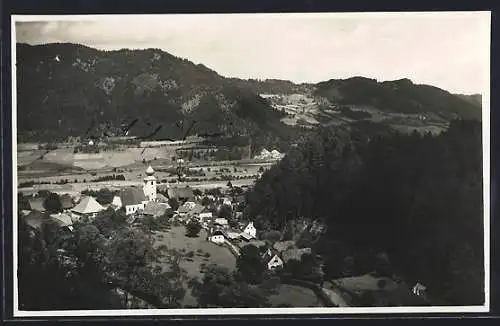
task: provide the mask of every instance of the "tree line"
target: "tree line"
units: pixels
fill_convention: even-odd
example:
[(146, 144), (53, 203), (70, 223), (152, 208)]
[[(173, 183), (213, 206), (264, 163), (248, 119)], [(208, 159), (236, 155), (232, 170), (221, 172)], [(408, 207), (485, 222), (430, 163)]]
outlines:
[(447, 131), (437, 136), (415, 133), (408, 135), (395, 132), (370, 133), (361, 127), (323, 128), (313, 135), (298, 148), (291, 151), (280, 163), (264, 174), (252, 191), (247, 194), (247, 216), (254, 217), (257, 227), (266, 230), (285, 230), (290, 223), (300, 217), (321, 218), (328, 225), (328, 232), (313, 243), (305, 243), (324, 256), (326, 277), (333, 278), (356, 275), (372, 271), (377, 266), (377, 253), (386, 253), (390, 259), (392, 268), (414, 282), (418, 280), (428, 286), (429, 292), (451, 305), (482, 304), (484, 298), (482, 178), (481, 123), (473, 121), (454, 120)]

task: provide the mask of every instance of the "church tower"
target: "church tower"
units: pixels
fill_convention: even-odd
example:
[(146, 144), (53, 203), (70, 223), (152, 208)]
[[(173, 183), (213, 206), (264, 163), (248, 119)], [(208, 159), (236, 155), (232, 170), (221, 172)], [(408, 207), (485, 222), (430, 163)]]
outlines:
[(148, 201), (156, 201), (157, 189), (156, 178), (154, 175), (154, 171), (151, 166), (149, 166), (146, 171), (146, 175), (147, 175), (144, 179), (143, 191)]

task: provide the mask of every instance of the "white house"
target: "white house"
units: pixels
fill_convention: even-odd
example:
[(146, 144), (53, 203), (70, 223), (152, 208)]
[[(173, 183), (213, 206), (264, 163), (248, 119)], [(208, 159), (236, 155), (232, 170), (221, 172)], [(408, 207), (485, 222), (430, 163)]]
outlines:
[(209, 237), (209, 241), (218, 244), (222, 244), (225, 242), (225, 238), (223, 232), (219, 230), (217, 230), (212, 233), (213, 234)]
[(212, 212), (207, 208), (205, 208), (200, 212), (199, 217), (199, 218), (201, 221), (205, 221), (212, 218), (213, 216)]
[(223, 198), (222, 200), (222, 204), (225, 205), (230, 206), (232, 205), (232, 201), (228, 198)]
[(245, 228), (243, 229), (243, 233), (245, 233), (253, 237), (254, 238), (256, 238), (256, 235), (257, 231), (253, 224), (253, 222), (249, 222)]
[(283, 266), (283, 261), (279, 256), (275, 254), (268, 262), (267, 264), (268, 270), (273, 270), (275, 269)]
[(112, 201), (111, 206), (116, 210), (122, 207), (122, 202), (120, 196), (116, 195), (115, 195)]
[(82, 198), (80, 202), (71, 210), (73, 220), (79, 219), (82, 215), (83, 216), (95, 217), (97, 213), (104, 210), (104, 207), (99, 204), (93, 197), (87, 196), (83, 198)]

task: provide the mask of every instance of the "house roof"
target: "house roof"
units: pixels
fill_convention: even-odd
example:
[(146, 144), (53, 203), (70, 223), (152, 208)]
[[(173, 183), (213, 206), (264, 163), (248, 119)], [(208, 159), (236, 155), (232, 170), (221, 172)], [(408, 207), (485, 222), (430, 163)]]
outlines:
[(241, 231), (240, 236), (246, 240), (250, 240), (255, 238), (254, 236), (244, 232), (242, 232)]
[(112, 205), (117, 207), (121, 207), (122, 206), (122, 202), (120, 196), (116, 195), (115, 195), (112, 201)]
[(178, 199), (179, 198), (190, 199), (194, 198), (194, 196), (193, 189), (189, 187), (184, 187), (182, 188), (176, 187), (172, 188), (168, 188), (167, 192), (169, 197)]
[(63, 209), (69, 209), (73, 207), (74, 207), (74, 205), (72, 197), (68, 194), (64, 194), (60, 196), (60, 199), (61, 205)]
[(282, 252), (288, 249), (291, 249), (295, 247), (295, 241), (289, 240), (287, 241), (282, 241), (276, 242), (273, 246), (274, 249), (280, 252)]
[(72, 221), (71, 216), (65, 213), (62, 213), (58, 214), (51, 214), (50, 217), (58, 226), (63, 227), (67, 227), (72, 225)]
[(163, 203), (168, 203), (168, 198), (162, 194), (161, 193), (157, 193), (156, 198), (158, 202)]
[(170, 207), (169, 205), (165, 203), (149, 202), (145, 205), (145, 207), (143, 213), (145, 215), (160, 216), (164, 214)]
[(298, 249), (294, 248), (296, 249), (289, 249), (282, 252), (282, 257), (284, 262), (287, 262), (291, 260), (296, 260), (300, 261), (303, 255), (306, 254), (311, 254), (311, 248), (304, 248)]
[(32, 211), (27, 215), (23, 217), (25, 223), (32, 228), (40, 230), (42, 225), (46, 219), (45, 215), (39, 211)]
[(230, 239), (238, 239), (240, 237), (240, 233), (238, 232), (234, 232), (228, 231), (230, 232), (226, 232), (227, 237)]
[(191, 208), (190, 210), (189, 206), (184, 206), (184, 205), (180, 207), (179, 207), (177, 211), (179, 213), (186, 213), (190, 212)]
[(131, 205), (137, 205), (147, 200), (144, 194), (143, 190), (136, 187), (127, 187), (129, 188), (122, 189), (120, 192), (120, 196), (122, 203), (124, 206)]
[(93, 197), (87, 196), (83, 198), (82, 198), (80, 202), (72, 209), (73, 212), (81, 214), (89, 214), (96, 213), (100, 211), (104, 210), (104, 207), (99, 204)]
[(40, 212), (44, 212), (45, 210), (45, 208), (43, 204), (44, 202), (44, 198), (42, 197), (35, 197), (37, 198), (32, 198), (28, 199), (28, 200), (31, 210), (35, 210)]

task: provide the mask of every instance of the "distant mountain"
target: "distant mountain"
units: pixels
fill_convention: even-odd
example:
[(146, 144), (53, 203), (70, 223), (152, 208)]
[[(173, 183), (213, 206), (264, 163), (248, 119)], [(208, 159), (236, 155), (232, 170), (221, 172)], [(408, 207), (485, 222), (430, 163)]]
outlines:
[[(20, 141), (49, 140), (71, 136), (103, 135), (103, 130), (112, 135), (120, 134), (120, 127), (132, 124), (137, 119), (129, 131), (130, 135), (180, 139), (189, 131), (193, 134), (257, 135), (270, 139), (286, 140), (302, 128), (289, 122), (291, 114), (282, 107), (276, 107), (265, 94), (285, 95), (304, 106), (303, 111), (307, 110), (348, 104), (375, 107), (380, 110), (390, 112), (428, 112), (441, 113), (448, 117), (456, 117), (480, 119), (481, 109), (475, 103), (431, 86), (414, 84), (408, 80), (382, 82), (360, 77), (343, 80), (332, 80), (315, 84), (297, 84), (282, 80), (247, 80), (223, 77), (201, 64), (197, 65), (185, 59), (176, 57), (159, 49), (102, 51), (80, 45), (65, 43), (32, 46), (25, 44), (17, 44), (18, 137)], [(297, 117), (304, 124), (315, 120)]]
[(456, 94), (456, 96), (457, 96), (472, 103), (473, 104), (480, 106), (482, 106), (482, 95), (480, 94), (473, 94), (469, 95), (461, 94)]
[(472, 119), (481, 119), (481, 104), (450, 93), (439, 88), (427, 85), (418, 85), (407, 79), (392, 81), (378, 82), (377, 80), (361, 77), (354, 77), (349, 79), (339, 80), (331, 80), (317, 84), (315, 95), (320, 96), (326, 99), (331, 103), (374, 107), (383, 111), (406, 113), (417, 113), (430, 112), (439, 114), (451, 119), (455, 118)]
[(130, 135), (147, 135), (162, 126), (154, 137), (182, 138), (194, 120), (191, 132), (209, 134), (219, 132), (235, 135), (246, 135), (258, 132), (281, 136), (289, 127), (280, 122), (283, 114), (271, 108), (268, 103), (248, 88), (241, 87), (202, 65), (198, 65), (156, 49), (138, 50), (100, 51), (76, 44), (52, 44), (36, 46), (17, 44), (18, 115), (18, 131), (21, 139), (37, 139), (84, 135), (89, 130), (101, 130), (105, 124), (109, 132), (116, 133), (121, 125), (131, 124), (135, 119), (139, 119), (130, 130)]

